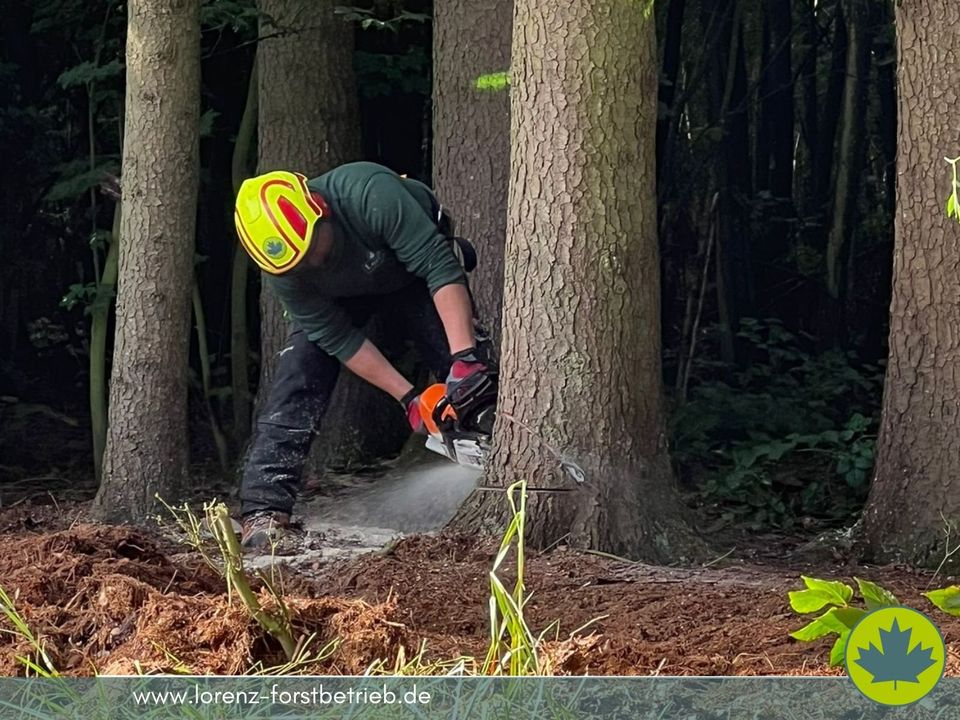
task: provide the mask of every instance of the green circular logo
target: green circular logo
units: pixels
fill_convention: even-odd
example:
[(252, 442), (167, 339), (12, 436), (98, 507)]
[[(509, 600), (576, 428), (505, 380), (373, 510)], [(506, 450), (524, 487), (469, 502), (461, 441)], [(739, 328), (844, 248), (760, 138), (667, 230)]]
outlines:
[(847, 673), (855, 685), (867, 698), (885, 705), (906, 705), (916, 702), (928, 694), (938, 683), (944, 671), (946, 654), (945, 646), (941, 633), (931, 620), (918, 611), (904, 607), (886, 607), (871, 612), (863, 617), (852, 630), (846, 645), (845, 658)]
[(272, 258), (276, 259), (283, 255), (285, 248), (284, 243), (278, 238), (272, 237), (263, 242), (263, 248), (266, 254)]

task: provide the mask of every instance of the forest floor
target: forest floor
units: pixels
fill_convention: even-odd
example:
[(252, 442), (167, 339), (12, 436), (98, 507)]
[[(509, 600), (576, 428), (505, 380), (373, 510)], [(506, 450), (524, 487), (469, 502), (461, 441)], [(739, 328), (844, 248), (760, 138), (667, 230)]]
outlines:
[[(662, 568), (558, 547), (544, 554), (531, 553), (526, 563), (527, 619), (535, 634), (548, 629), (544, 652), (558, 674), (761, 675), (838, 675), (828, 664), (830, 640), (802, 644), (787, 637), (805, 622), (789, 609), (787, 591), (799, 587), (801, 574), (852, 581), (854, 575), (876, 581), (919, 609), (932, 610), (919, 594), (930, 587), (949, 584), (952, 579), (900, 567), (861, 567), (843, 551), (804, 537), (729, 532), (713, 539), (718, 559), (697, 568)], [(0, 493), (0, 584), (10, 594), (29, 626), (40, 636), (53, 664), (66, 675), (119, 674), (149, 671), (234, 674), (281, 664), (281, 651), (226, 594), (221, 579), (196, 556), (161, 532), (89, 524), (85, 518), (93, 487), (73, 484), (68, 488)], [(423, 648), (422, 662), (453, 661), (462, 656), (483, 658), (487, 648), (489, 575), (497, 547), (496, 541), (450, 534), (412, 534), (371, 553), (372, 545), (388, 538), (368, 534), (351, 543), (312, 533), (297, 561), (274, 568), (274, 580), (281, 586), (299, 634), (317, 633), (318, 645), (336, 638), (340, 642), (330, 656), (305, 663), (300, 672), (361, 674), (379, 659), (391, 668), (402, 652), (407, 661)], [(0, 635), (0, 675), (23, 675), (18, 656), (31, 653), (23, 639)], [(960, 620), (935, 614), (948, 645), (947, 674), (960, 676)], [(341, 508), (374, 485), (377, 479), (362, 479), (337, 502)], [(321, 495), (308, 503), (329, 504), (334, 498)]]

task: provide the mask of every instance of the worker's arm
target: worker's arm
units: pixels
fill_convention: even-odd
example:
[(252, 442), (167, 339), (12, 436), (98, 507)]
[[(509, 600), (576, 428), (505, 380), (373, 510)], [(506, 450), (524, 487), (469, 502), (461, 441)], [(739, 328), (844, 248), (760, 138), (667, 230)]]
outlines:
[(412, 388), (411, 383), (404, 378), (369, 340), (364, 340), (359, 349), (349, 358), (344, 361), (345, 366), (353, 373), (392, 396), (399, 402)]
[(476, 343), (474, 330), (471, 300), (465, 286), (461, 284), (450, 284), (441, 288), (434, 294), (433, 299), (442, 322), (447, 336), (451, 354), (455, 354), (464, 350), (475, 347)]

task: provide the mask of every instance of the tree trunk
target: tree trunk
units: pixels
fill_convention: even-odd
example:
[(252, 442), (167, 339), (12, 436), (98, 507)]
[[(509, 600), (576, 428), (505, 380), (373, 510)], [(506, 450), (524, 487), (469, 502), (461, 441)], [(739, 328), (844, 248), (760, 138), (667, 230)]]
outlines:
[(506, 225), (510, 157), (509, 92), (499, 83), (483, 82), (493, 74), (508, 71), (510, 64), (510, 46), (513, 0), (443, 0), (435, 4), (434, 31), (434, 140), (433, 176), (439, 200), (452, 211), (456, 233), (473, 241), (477, 249), (480, 264), (470, 280), (479, 319), (498, 343), (503, 291), (503, 260)]
[[(660, 308), (655, 185), (655, 134), (657, 115), (657, 67), (652, 4), (587, 0), (559, 3), (542, 0), (516, 0), (511, 103), (512, 156), (507, 236), (501, 378), (494, 452), (488, 472), (488, 487), (476, 490), (454, 522), (472, 531), (501, 531), (508, 511), (503, 488), (520, 479), (530, 483), (527, 540), (539, 548), (561, 542), (660, 561), (690, 557), (700, 545), (683, 521), (669, 461), (662, 417), (660, 346)], [(582, 485), (559, 469), (555, 452), (576, 463), (585, 475)]]
[(816, 173), (817, 207), (822, 209), (826, 208), (831, 188), (831, 177), (834, 165), (834, 150), (843, 92), (846, 82), (846, 65), (848, 32), (841, 0), (835, 0), (835, 8), (833, 14), (833, 40), (829, 73), (825, 98), (822, 103), (821, 123), (818, 135), (818, 153), (815, 159)]
[(774, 81), (772, 77), (773, 70), (770, 65), (771, 21), (772, 8), (769, 0), (762, 13), (760, 48), (757, 71), (758, 78), (755, 115), (756, 135), (754, 149), (754, 186), (758, 192), (770, 192), (770, 164), (772, 137), (771, 126), (773, 119), (772, 98)]
[(805, 152), (801, 155), (802, 179), (798, 182), (797, 203), (800, 214), (806, 214), (816, 209), (809, 206), (816, 196), (816, 171), (815, 164), (818, 153), (819, 131), (819, 113), (817, 59), (819, 46), (819, 33), (815, 11), (814, 0), (802, 0), (801, 18), (799, 29), (802, 60), (799, 80), (801, 88), (801, 109), (799, 113), (800, 132)]
[(846, 283), (846, 263), (849, 256), (847, 252), (856, 220), (857, 205), (860, 193), (860, 177), (865, 162), (866, 140), (866, 112), (867, 108), (866, 85), (869, 78), (870, 39), (868, 34), (869, 0), (845, 0), (845, 16), (847, 23), (847, 60), (842, 105), (842, 115), (837, 151), (833, 198), (827, 242), (826, 257), (828, 304), (832, 309), (827, 315), (823, 332), (842, 342), (845, 327), (843, 308)]
[(190, 306), (199, 169), (200, 47), (199, 0), (131, 0), (128, 6), (127, 70), (123, 164), (123, 208), (121, 221), (116, 334), (103, 479), (93, 507), (94, 517), (107, 521), (145, 521), (155, 506), (155, 493), (174, 502), (188, 475), (187, 401), (187, 371)]
[(769, 52), (769, 93), (764, 115), (769, 123), (770, 136), (769, 175), (769, 187), (775, 198), (791, 199), (793, 191), (794, 131), (794, 83), (792, 67), (792, 0), (769, 0), (770, 43)]
[(960, 262), (960, 227), (945, 216), (943, 202), (950, 172), (942, 157), (958, 155), (960, 91), (945, 68), (956, 68), (960, 60), (960, 5), (953, 0), (903, 0), (897, 4), (899, 105), (898, 148), (898, 186), (895, 231), (894, 281), (890, 317), (889, 353), (875, 475), (863, 521), (863, 532), (875, 560), (900, 559), (911, 564), (938, 564), (956, 542), (960, 517), (960, 438), (956, 432), (960, 413), (960, 381), (955, 370), (960, 361), (960, 288), (956, 281), (956, 269)]
[[(239, 243), (235, 244), (231, 270), (230, 307), (231, 337), (231, 378), (233, 421), (233, 437), (235, 449), (242, 449), (249, 435), (251, 400), (248, 356), (249, 344), (247, 301), (248, 295), (250, 259)], [(254, 60), (248, 85), (247, 96), (233, 151), (231, 169), (233, 190), (236, 194), (243, 182), (250, 174), (252, 152), (256, 137), (258, 106), (258, 92), (256, 64)]]
[(671, 0), (667, 9), (658, 95), (659, 108), (657, 130), (657, 166), (658, 182), (667, 168), (663, 160), (669, 156), (667, 149), (668, 143), (672, 141), (671, 127), (674, 121), (674, 103), (676, 96), (681, 60), (682, 38), (685, 4), (685, 0)]
[[(720, 128), (720, 142), (711, 171), (713, 175), (713, 185), (720, 193), (718, 205), (715, 272), (718, 310), (721, 328), (720, 346), (723, 360), (729, 365), (734, 364), (737, 358), (735, 341), (741, 317), (752, 316), (752, 306), (750, 229), (742, 198), (752, 196), (749, 121), (747, 114), (747, 79), (743, 24), (744, 5), (742, 0), (727, 0), (719, 31), (729, 38), (729, 43), (718, 43), (713, 51), (708, 78), (708, 117), (711, 125)], [(721, 10), (701, 9), (701, 23), (705, 29), (709, 27), (712, 14)]]
[(895, 209), (896, 195), (896, 165), (897, 131), (895, 39), (892, 34), (888, 35), (886, 31), (894, 22), (892, 4), (888, 2), (880, 2), (872, 5), (871, 20), (877, 29), (872, 39), (873, 52), (876, 59), (878, 110), (876, 120), (878, 127), (877, 134), (883, 158), (884, 204), (888, 211), (888, 215), (892, 218)]

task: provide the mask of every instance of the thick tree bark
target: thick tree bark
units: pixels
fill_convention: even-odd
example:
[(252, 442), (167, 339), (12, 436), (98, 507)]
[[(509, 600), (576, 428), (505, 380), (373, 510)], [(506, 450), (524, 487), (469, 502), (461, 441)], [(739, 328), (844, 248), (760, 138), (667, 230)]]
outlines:
[(943, 204), (949, 169), (942, 157), (960, 155), (960, 91), (947, 70), (960, 64), (960, 5), (953, 0), (902, 0), (897, 6), (899, 103), (897, 209), (895, 223), (894, 281), (890, 321), (889, 352), (876, 471), (863, 521), (863, 530), (875, 560), (898, 558), (912, 564), (938, 564), (956, 542), (960, 520), (960, 437), (956, 431), (960, 417), (960, 380), (955, 369), (960, 363), (960, 290), (955, 273), (960, 261), (960, 226), (945, 216)]
[(119, 278), (113, 370), (110, 387), (109, 425), (102, 482), (93, 507), (95, 518), (111, 521), (144, 521), (155, 507), (155, 493), (172, 501), (184, 486), (188, 472), (187, 407), (187, 363), (196, 206), (199, 177), (200, 46), (199, 0), (131, 0), (128, 6), (127, 69), (123, 166), (123, 208), (120, 233)]
[(452, 212), (458, 234), (473, 241), (477, 249), (480, 264), (470, 280), (479, 318), (498, 343), (503, 291), (503, 260), (506, 226), (510, 157), (509, 94), (506, 87), (488, 87), (478, 79), (509, 69), (513, 0), (439, 0), (434, 11), (433, 174), (438, 197)]
[[(506, 521), (507, 505), (502, 489), (520, 479), (530, 482), (527, 540), (542, 548), (559, 541), (659, 561), (689, 557), (700, 546), (683, 521), (669, 461), (662, 419), (659, 272), (656, 223), (655, 164), (657, 73), (653, 12), (651, 2), (516, 0), (511, 99), (512, 157), (506, 256), (501, 378), (494, 451), (487, 477), (491, 490), (480, 488), (466, 503), (455, 522), (473, 531), (500, 531)], [(578, 464), (586, 476), (582, 484), (559, 469), (556, 452)]]

